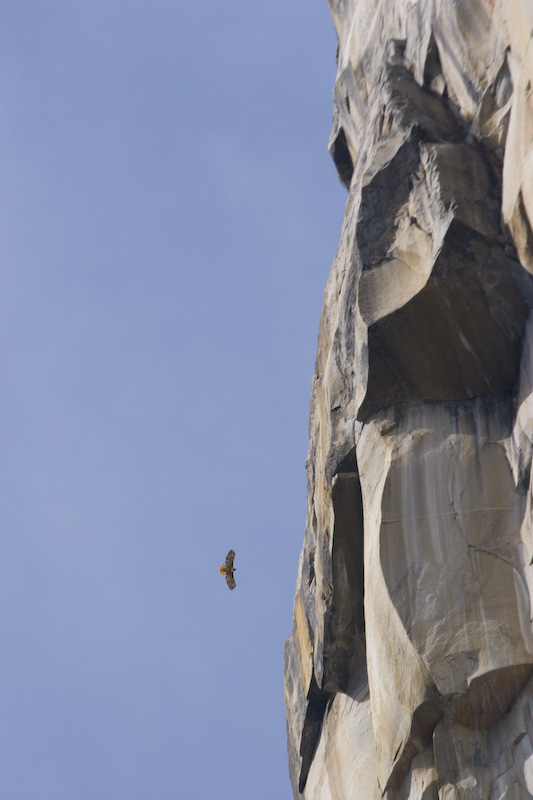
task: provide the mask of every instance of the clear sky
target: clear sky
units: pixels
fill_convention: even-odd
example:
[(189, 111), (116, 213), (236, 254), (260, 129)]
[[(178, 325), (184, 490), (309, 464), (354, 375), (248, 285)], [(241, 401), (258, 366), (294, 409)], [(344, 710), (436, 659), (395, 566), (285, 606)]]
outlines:
[[(1, 452), (0, 533), (0, 800), (281, 800), (292, 797), (287, 769), (283, 682), (283, 639), (290, 634), (297, 564), (304, 533), (308, 404), (323, 291), (338, 242), (346, 196), (328, 152), (337, 40), (325, 0), (0, 0), (0, 197)], [(218, 571), (230, 547), (236, 550), (237, 588), (230, 593)]]

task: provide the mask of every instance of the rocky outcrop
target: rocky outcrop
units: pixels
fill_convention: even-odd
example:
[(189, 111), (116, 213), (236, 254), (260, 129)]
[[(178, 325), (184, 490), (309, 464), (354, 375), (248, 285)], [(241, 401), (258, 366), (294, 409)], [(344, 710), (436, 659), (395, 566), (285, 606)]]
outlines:
[(467, 798), (471, 800), (533, 797), (533, 682), (531, 465), (533, 436), (533, 5), (531, 0), (329, 0), (339, 42), (331, 152), (348, 197), (339, 248), (326, 287), (311, 400), (306, 533), (298, 570), (292, 633), (284, 648), (289, 765), (295, 798), (310, 800)]

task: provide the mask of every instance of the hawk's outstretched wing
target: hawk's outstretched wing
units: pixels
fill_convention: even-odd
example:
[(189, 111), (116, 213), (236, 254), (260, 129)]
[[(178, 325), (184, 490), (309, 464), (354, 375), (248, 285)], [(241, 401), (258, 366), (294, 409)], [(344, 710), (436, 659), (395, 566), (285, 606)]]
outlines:
[(230, 574), (226, 574), (226, 582), (230, 590), (232, 590), (236, 587), (236, 583), (234, 577)]
[(235, 589), (236, 583), (233, 574), (235, 570), (233, 566), (235, 556), (235, 552), (232, 550), (230, 550), (227, 555), (225, 562), (220, 568), (220, 573), (225, 576), (226, 581), (229, 588), (231, 590)]
[(232, 550), (230, 550), (227, 555), (225, 562), (226, 569), (229, 571), (233, 571), (233, 565), (235, 556), (235, 552)]

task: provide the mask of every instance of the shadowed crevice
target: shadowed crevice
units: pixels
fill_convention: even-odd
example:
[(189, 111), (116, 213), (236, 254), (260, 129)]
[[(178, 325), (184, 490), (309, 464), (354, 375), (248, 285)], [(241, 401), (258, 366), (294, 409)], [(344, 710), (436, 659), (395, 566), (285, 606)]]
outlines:
[(330, 152), (334, 161), (340, 181), (348, 189), (349, 189), (353, 173), (354, 167), (350, 153), (344, 128), (340, 127), (336, 136), (330, 147)]
[(301, 794), (304, 790), (310, 767), (319, 741), (323, 718), (326, 707), (330, 694), (320, 689), (313, 673), (307, 699), (307, 707), (303, 727), (300, 745), (301, 766), (298, 784), (298, 789)]
[[(364, 612), (363, 523), (362, 500), (358, 472), (338, 472), (333, 481), (332, 498), (334, 514), (334, 525), (332, 555), (333, 595), (325, 621), (324, 671), (323, 688), (330, 692), (347, 692), (348, 685), (361, 684), (366, 680), (366, 654), (364, 628)], [(352, 468), (350, 454), (342, 462)]]

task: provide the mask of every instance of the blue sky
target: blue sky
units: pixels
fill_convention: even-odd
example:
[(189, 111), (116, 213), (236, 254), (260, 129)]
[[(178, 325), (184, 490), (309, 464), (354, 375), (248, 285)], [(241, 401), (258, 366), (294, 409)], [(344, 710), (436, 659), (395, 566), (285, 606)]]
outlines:
[[(290, 633), (297, 564), (304, 533), (308, 402), (323, 292), (339, 236), (346, 197), (327, 150), (332, 109), (336, 40), (326, 0), (197, 0), (3, 0), (0, 7), (1, 196), (0, 235), (1, 414), (0, 661), (0, 800), (142, 800), (174, 798), (256, 800), (291, 797), (287, 768), (283, 687), (283, 640)], [(230, 594), (217, 570), (230, 547), (236, 550), (237, 589)]]

